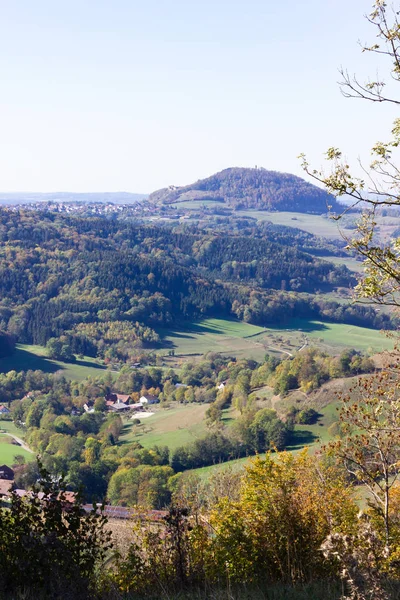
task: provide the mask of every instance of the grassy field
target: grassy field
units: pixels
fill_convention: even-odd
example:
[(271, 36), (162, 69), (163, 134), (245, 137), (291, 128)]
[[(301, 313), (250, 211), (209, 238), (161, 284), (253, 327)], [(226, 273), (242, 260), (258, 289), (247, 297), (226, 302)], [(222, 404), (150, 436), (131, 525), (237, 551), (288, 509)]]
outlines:
[(291, 328), (301, 329), (305, 335), (309, 338), (309, 342), (316, 345), (322, 344), (340, 349), (345, 347), (363, 351), (370, 349), (377, 352), (393, 348), (393, 340), (385, 336), (382, 332), (367, 328), (337, 323), (330, 323), (318, 321), (295, 319), (290, 322)]
[[(176, 405), (170, 408), (163, 408), (157, 407), (154, 415), (142, 420), (140, 425), (136, 426), (132, 424), (132, 420), (127, 420), (124, 425), (123, 432), (120, 438), (120, 443), (125, 444), (136, 440), (146, 448), (156, 445), (168, 446), (171, 451), (180, 446), (185, 445), (195, 440), (204, 436), (207, 432), (207, 428), (205, 418), (205, 414), (209, 406), (208, 404), (189, 404), (187, 405)], [(232, 419), (233, 409), (223, 410), (223, 420), (228, 426)]]
[(185, 200), (185, 201), (172, 204), (170, 205), (178, 210), (184, 210), (182, 209), (189, 210), (196, 210), (200, 209), (204, 207), (209, 208), (221, 207), (225, 208), (229, 208), (228, 206), (221, 202), (210, 200)]
[(175, 357), (167, 360), (172, 365), (179, 357), (183, 358), (200, 356), (209, 351), (213, 351), (242, 358), (252, 358), (260, 362), (266, 353), (275, 353), (281, 357), (293, 355), (305, 344), (316, 346), (331, 353), (339, 352), (346, 347), (364, 351), (369, 349), (375, 352), (393, 348), (393, 341), (377, 330), (341, 324), (307, 320), (293, 319), (284, 325), (277, 327), (264, 328), (236, 321), (223, 319), (206, 319), (201, 321), (193, 323), (182, 329), (166, 330), (159, 331), (164, 344), (164, 354), (169, 349), (174, 349)]
[(346, 257), (336, 257), (331, 256), (327, 257), (318, 257), (321, 259), (334, 264), (335, 265), (344, 265), (350, 270), (358, 274), (360, 274), (364, 272), (363, 262), (358, 261), (354, 258), (345, 256)]
[[(205, 404), (189, 404), (187, 405), (176, 405), (167, 409), (157, 407), (154, 415), (142, 420), (141, 425), (135, 426), (130, 419), (125, 422), (123, 431), (119, 444), (125, 444), (137, 441), (147, 449), (155, 445), (168, 446), (171, 451), (204, 436), (207, 432), (205, 414), (209, 405)], [(297, 452), (306, 446), (310, 447), (313, 452), (319, 447), (321, 443), (326, 443), (330, 438), (328, 431), (329, 426), (337, 420), (337, 403), (332, 403), (319, 410), (320, 417), (317, 423), (313, 425), (296, 425), (293, 440), (287, 451)], [(250, 460), (255, 457), (247, 457), (220, 464), (193, 470), (202, 477), (207, 477), (221, 469), (241, 469)], [(234, 410), (231, 408), (223, 411), (223, 419), (227, 427), (234, 419)]]
[(15, 461), (14, 457), (17, 455), (23, 455), (27, 461), (34, 460), (35, 455), (29, 452), (18, 445), (12, 443), (12, 438), (9, 436), (0, 433), (0, 464), (5, 464), (11, 466)]
[(105, 368), (101, 365), (97, 364), (93, 358), (85, 357), (81, 360), (77, 360), (76, 363), (67, 363), (55, 360), (51, 360), (46, 357), (46, 350), (43, 346), (17, 344), (16, 349), (12, 356), (0, 360), (0, 372), (6, 372), (12, 370), (20, 371), (35, 370), (41, 370), (45, 372), (53, 373), (59, 371), (67, 378), (73, 380), (82, 380), (89, 376), (99, 376), (105, 372)]
[(0, 420), (0, 433), (2, 433), (6, 432), (14, 435), (24, 440), (24, 436), (25, 432), (21, 429), (20, 429), (15, 425), (13, 421), (10, 421)]
[(315, 234), (328, 239), (342, 239), (337, 222), (324, 216), (292, 212), (272, 212), (252, 210), (237, 211), (238, 214), (255, 218), (261, 221), (271, 221), (272, 223), (300, 229), (310, 233)]
[(21, 439), (24, 439), (24, 431), (16, 427), (16, 425), (11, 421), (0, 420), (0, 464), (4, 464), (11, 466), (15, 463), (14, 457), (17, 455), (21, 455), (25, 457), (26, 461), (34, 460), (35, 454), (31, 453), (19, 446), (11, 443), (12, 438), (4, 434), (9, 433), (14, 435)]
[(167, 446), (172, 450), (179, 446), (184, 445), (204, 435), (207, 430), (205, 422), (205, 413), (208, 408), (209, 404), (189, 404), (187, 405), (180, 405), (167, 409), (157, 407), (154, 415), (142, 420), (141, 426), (134, 426), (131, 420), (126, 421), (120, 440), (121, 444), (137, 441), (147, 448), (157, 445)]
[(198, 322), (194, 322), (181, 329), (157, 330), (165, 345), (165, 350), (173, 348), (176, 355), (202, 355), (210, 351), (228, 354), (239, 358), (246, 357), (261, 361), (265, 353), (264, 345), (251, 337), (263, 332), (264, 328), (237, 321), (224, 319), (205, 319)]

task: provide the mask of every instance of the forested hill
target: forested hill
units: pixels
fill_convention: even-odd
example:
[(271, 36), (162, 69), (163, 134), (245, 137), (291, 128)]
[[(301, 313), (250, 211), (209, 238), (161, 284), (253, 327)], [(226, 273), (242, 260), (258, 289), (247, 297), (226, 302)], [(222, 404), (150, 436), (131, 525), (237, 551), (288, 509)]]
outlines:
[(249, 208), (265, 210), (273, 210), (323, 214), (328, 212), (328, 205), (332, 211), (339, 213), (344, 208), (336, 202), (335, 198), (323, 190), (292, 174), (271, 171), (261, 168), (228, 168), (207, 178), (190, 185), (182, 187), (171, 186), (157, 191), (150, 195), (149, 200), (154, 202), (169, 203), (191, 200), (211, 200), (225, 203), (238, 209)]

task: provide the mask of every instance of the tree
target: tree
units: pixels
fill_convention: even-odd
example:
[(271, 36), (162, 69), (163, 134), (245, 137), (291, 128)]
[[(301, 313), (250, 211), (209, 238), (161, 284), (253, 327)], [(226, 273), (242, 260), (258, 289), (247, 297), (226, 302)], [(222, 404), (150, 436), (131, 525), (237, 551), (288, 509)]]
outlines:
[(66, 496), (64, 482), (55, 483), (46, 471), (40, 469), (40, 485), (30, 494), (23, 499), (13, 492), (10, 507), (0, 509), (0, 570), (2, 575), (0, 583), (0, 595), (8, 598), (25, 596), (47, 598), (59, 598), (64, 597), (85, 598), (92, 597), (91, 592), (96, 583), (95, 573), (98, 566), (103, 562), (107, 550), (110, 546), (110, 534), (105, 529), (107, 519), (96, 511), (86, 514), (79, 501), (69, 501)]
[(330, 451), (341, 458), (348, 472), (355, 482), (361, 483), (367, 487), (372, 497), (370, 504), (383, 524), (386, 547), (391, 548), (391, 511), (390, 502), (391, 490), (398, 480), (400, 473), (400, 383), (398, 367), (394, 372), (386, 371), (367, 378), (359, 379), (348, 395), (342, 398), (343, 402), (339, 417), (341, 425), (340, 431), (341, 439), (331, 442), (328, 447)]
[[(353, 200), (352, 208), (362, 208), (362, 214), (357, 226), (357, 233), (354, 239), (348, 240), (348, 247), (354, 250), (364, 259), (365, 275), (356, 288), (356, 293), (359, 299), (378, 304), (400, 306), (400, 302), (398, 293), (400, 288), (400, 238), (395, 238), (383, 245), (376, 239), (377, 217), (382, 207), (400, 207), (400, 169), (397, 165), (400, 147), (400, 118), (395, 118), (389, 141), (376, 143), (371, 150), (373, 160), (368, 167), (363, 167), (365, 178), (355, 177), (339, 149), (330, 147), (325, 156), (332, 166), (330, 175), (312, 168), (302, 154), (302, 166), (308, 174), (325, 185), (328, 191), (337, 197), (349, 197)], [(377, 42), (362, 48), (363, 52), (374, 53), (388, 60), (390, 64), (389, 73), (394, 82), (400, 83), (400, 29), (399, 12), (393, 7), (389, 8), (384, 0), (375, 0), (372, 12), (367, 19), (375, 27)], [(362, 84), (355, 76), (350, 76), (347, 70), (341, 69), (342, 80), (341, 88), (343, 95), (348, 98), (356, 98), (380, 104), (391, 104), (400, 105), (400, 100), (394, 95), (386, 93), (386, 83), (380, 78)], [(335, 217), (340, 219), (347, 210)]]
[(231, 500), (223, 496), (212, 509), (209, 519), (213, 534), (213, 563), (221, 572), (228, 571), (231, 580), (243, 583), (251, 581), (281, 581), (289, 583), (309, 581), (328, 572), (332, 566), (324, 563), (319, 547), (328, 533), (333, 530), (340, 531), (351, 529), (357, 510), (350, 491), (335, 467), (319, 464), (303, 450), (298, 456), (284, 452), (273, 458), (268, 453), (265, 459), (258, 458), (249, 464), (242, 482), (238, 500)]
[(275, 446), (278, 450), (282, 450), (285, 446), (288, 438), (288, 430), (283, 422), (279, 419), (275, 410), (264, 408), (257, 412), (250, 426), (250, 431), (253, 437), (253, 446), (256, 451), (261, 452), (270, 449), (270, 446)]

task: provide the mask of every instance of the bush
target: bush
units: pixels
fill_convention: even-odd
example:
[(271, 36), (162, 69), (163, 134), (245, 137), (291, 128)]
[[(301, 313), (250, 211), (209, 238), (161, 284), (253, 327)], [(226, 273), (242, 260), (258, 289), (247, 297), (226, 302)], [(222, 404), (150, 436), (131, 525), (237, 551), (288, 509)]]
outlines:
[(305, 424), (309, 425), (314, 424), (318, 421), (319, 413), (315, 410), (311, 408), (309, 408), (301, 411), (300, 412), (297, 416), (297, 422), (300, 424)]

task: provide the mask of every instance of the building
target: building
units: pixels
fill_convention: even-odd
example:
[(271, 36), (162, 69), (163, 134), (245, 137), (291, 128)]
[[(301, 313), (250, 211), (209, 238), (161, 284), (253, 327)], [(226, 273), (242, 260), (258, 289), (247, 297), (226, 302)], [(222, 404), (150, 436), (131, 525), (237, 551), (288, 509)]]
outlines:
[(146, 395), (140, 397), (139, 402), (140, 404), (145, 405), (150, 404), (154, 404), (159, 403), (158, 397), (150, 394), (146, 394)]
[(11, 481), (14, 480), (14, 470), (6, 465), (0, 465), (0, 479), (3, 480), (7, 480)]
[(106, 404), (109, 406), (117, 402), (121, 402), (126, 404), (128, 403), (130, 399), (130, 395), (128, 394), (110, 393), (105, 396)]
[(0, 414), (9, 414), (10, 412), (10, 411), (6, 406), (2, 405), (0, 405)]
[(126, 404), (123, 402), (118, 401), (118, 402), (113, 403), (110, 405), (108, 405), (109, 410), (115, 411), (118, 412), (124, 411), (128, 411), (131, 409), (131, 405), (127, 404)]

